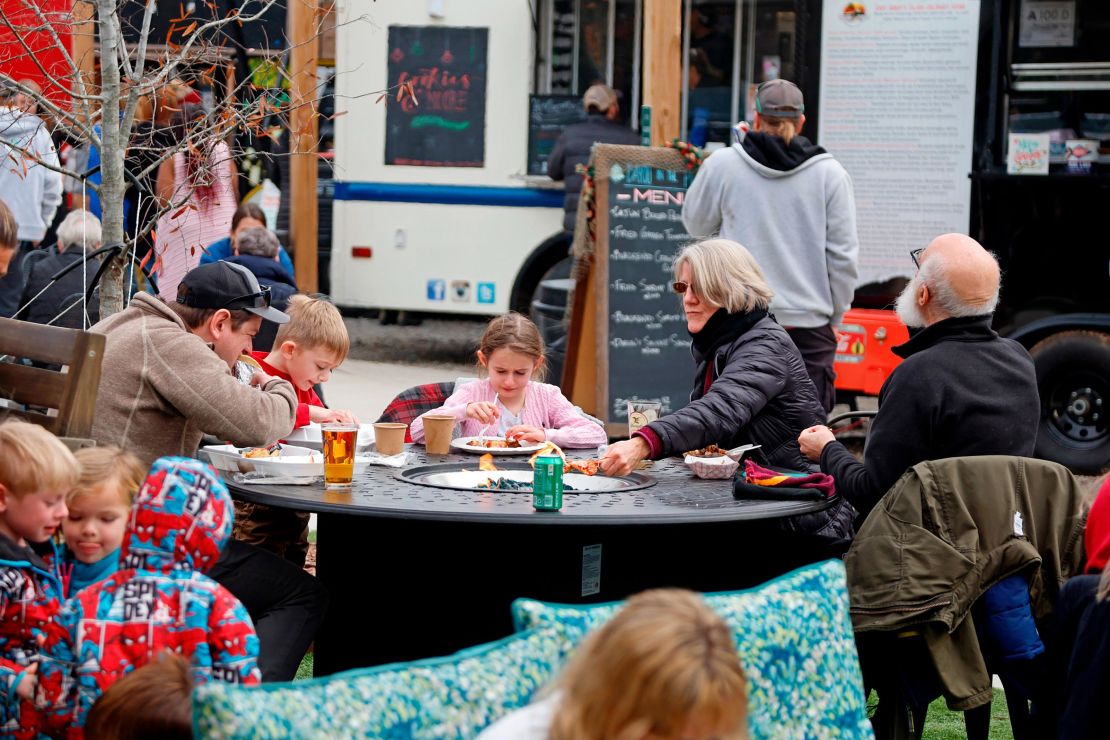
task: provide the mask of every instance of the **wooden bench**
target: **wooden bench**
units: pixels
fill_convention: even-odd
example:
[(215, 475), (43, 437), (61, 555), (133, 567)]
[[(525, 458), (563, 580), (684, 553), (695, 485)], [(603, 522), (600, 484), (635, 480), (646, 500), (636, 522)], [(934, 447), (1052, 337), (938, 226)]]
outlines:
[[(90, 436), (106, 337), (100, 334), (9, 319), (0, 318), (0, 398), (14, 402), (18, 408), (0, 408), (0, 418), (17, 418), (41, 425), (59, 437), (86, 438)], [(60, 371), (18, 363), (19, 358), (45, 365), (62, 366)]]

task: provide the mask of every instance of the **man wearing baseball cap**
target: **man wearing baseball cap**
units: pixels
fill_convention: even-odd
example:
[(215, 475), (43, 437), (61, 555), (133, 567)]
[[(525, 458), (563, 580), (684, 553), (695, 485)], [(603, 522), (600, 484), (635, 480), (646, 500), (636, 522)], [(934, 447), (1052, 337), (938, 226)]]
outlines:
[[(194, 456), (204, 433), (239, 446), (263, 446), (287, 436), (293, 429), (298, 401), (292, 384), (256, 370), (248, 385), (238, 381), (232, 371), (240, 356), (249, 353), (263, 318), (285, 324), (290, 318), (270, 305), (270, 293), (246, 267), (222, 261), (198, 266), (185, 275), (178, 286), (176, 300), (167, 303), (148, 293), (137, 293), (126, 309), (95, 324), (91, 330), (107, 336), (92, 432), (98, 444), (118, 446), (137, 455), (147, 466), (162, 455)], [(232, 592), (248, 608), (260, 640), (259, 664), (264, 681), (291, 680), (323, 617), (327, 599), (323, 588), (303, 570), (275, 555), (232, 539), (209, 574)]]
[(583, 106), (587, 113), (587, 120), (566, 127), (557, 141), (547, 161), (547, 174), (555, 181), (565, 181), (564, 211), (564, 230), (569, 236), (574, 232), (579, 196), (582, 188), (583, 176), (577, 172), (577, 165), (588, 163), (592, 146), (596, 143), (635, 145), (640, 144), (638, 134), (618, 122), (620, 107), (617, 93), (606, 84), (598, 83), (589, 87), (583, 96)]
[(754, 255), (774, 292), (770, 308), (797, 345), (821, 402), (828, 412), (835, 402), (834, 371), (836, 340), (832, 326), (840, 322), (853, 297), (858, 270), (858, 243), (852, 182), (846, 170), (827, 152), (800, 135), (805, 123), (803, 92), (790, 81), (776, 79), (762, 83), (756, 91), (753, 129), (730, 147), (716, 151), (703, 163), (685, 197), (682, 218), (687, 230), (695, 239), (717, 235), (740, 242)]

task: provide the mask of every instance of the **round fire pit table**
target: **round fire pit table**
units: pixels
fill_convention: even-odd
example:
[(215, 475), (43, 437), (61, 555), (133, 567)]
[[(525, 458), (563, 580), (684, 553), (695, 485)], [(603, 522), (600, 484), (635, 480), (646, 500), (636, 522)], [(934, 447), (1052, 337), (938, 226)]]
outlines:
[[(446, 654), (507, 635), (513, 630), (508, 606), (514, 598), (524, 596), (566, 603), (612, 601), (650, 587), (678, 586), (704, 591), (746, 588), (801, 565), (838, 554), (783, 530), (775, 520), (827, 508), (833, 501), (735, 500), (730, 480), (699, 480), (678, 460), (658, 461), (627, 478), (629, 490), (565, 492), (562, 511), (534, 511), (529, 492), (492, 490), (440, 487), (426, 477), (479, 468), (477, 455), (428, 456), (420, 445), (411, 447), (415, 463), (405, 470), (372, 465), (347, 488), (326, 489), (321, 485), (277, 485), (240, 483), (226, 476), (231, 493), (240, 500), (318, 513), (317, 575), (329, 591), (329, 612), (315, 642), (314, 667), (317, 676), (363, 666)], [(497, 458), (507, 476), (528, 458)]]

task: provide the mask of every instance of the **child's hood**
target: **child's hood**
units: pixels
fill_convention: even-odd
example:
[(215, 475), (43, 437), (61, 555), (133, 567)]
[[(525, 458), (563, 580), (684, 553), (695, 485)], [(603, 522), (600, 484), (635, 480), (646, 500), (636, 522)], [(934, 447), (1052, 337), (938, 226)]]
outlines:
[(227, 488), (210, 466), (192, 458), (176, 457), (163, 457), (155, 461), (136, 498), (120, 552), (120, 568), (163, 572), (180, 571), (207, 571), (214, 565), (231, 534), (233, 523), (233, 504)]

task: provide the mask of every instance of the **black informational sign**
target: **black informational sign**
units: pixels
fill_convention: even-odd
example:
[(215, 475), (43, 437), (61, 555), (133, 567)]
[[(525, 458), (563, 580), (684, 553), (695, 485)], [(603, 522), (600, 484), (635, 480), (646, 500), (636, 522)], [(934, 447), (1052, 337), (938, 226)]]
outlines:
[(414, 26), (389, 26), (388, 79), (390, 87), (412, 82), (416, 100), (404, 93), (399, 101), (395, 92), (387, 96), (385, 159), (386, 165), (465, 167), (484, 167), (488, 32), (487, 28)]
[(547, 159), (562, 132), (568, 125), (586, 120), (587, 114), (583, 107), (581, 97), (566, 95), (533, 95), (529, 98), (529, 118), (527, 175), (547, 175)]
[(695, 370), (685, 318), (679, 297), (672, 292), (672, 261), (681, 246), (690, 240), (681, 221), (682, 203), (690, 180), (688, 173), (647, 166), (630, 167), (612, 163), (609, 174), (606, 223), (608, 240), (607, 269), (608, 321), (607, 325), (608, 387), (607, 422), (627, 421), (627, 401), (652, 401), (661, 402), (663, 415), (687, 404)]

